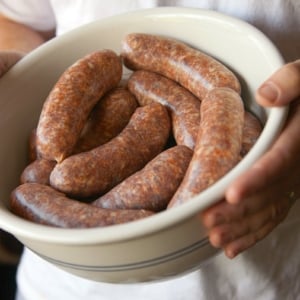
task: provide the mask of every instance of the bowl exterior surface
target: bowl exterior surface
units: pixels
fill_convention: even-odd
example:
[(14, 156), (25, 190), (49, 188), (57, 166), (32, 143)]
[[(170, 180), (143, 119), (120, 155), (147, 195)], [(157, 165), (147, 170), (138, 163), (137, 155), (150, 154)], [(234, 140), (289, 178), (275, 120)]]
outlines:
[[(54, 39), (32, 52), (10, 70), (0, 81), (0, 110), (2, 114), (0, 121), (1, 146), (0, 151), (0, 227), (14, 235), (34, 252), (63, 269), (76, 275), (97, 281), (112, 282), (133, 282), (165, 279), (194, 269), (218, 252), (210, 246), (197, 215), (200, 210), (221, 199), (226, 184), (251, 164), (270, 144), (279, 130), (284, 118), (284, 111), (267, 112), (256, 104), (253, 95), (259, 85), (283, 63), (275, 48), (263, 35), (248, 24), (214, 12), (195, 9), (160, 8), (126, 14), (91, 23)], [(163, 35), (177, 38), (217, 58), (235, 72), (241, 81), (245, 105), (265, 122), (272, 122), (263, 137), (262, 146), (258, 146), (239, 168), (213, 189), (202, 195), (193, 203), (187, 203), (179, 208), (161, 213), (151, 218), (112, 228), (101, 228), (82, 231), (48, 228), (22, 220), (10, 213), (8, 205), (10, 192), (18, 183), (21, 172), (25, 166), (27, 153), (26, 146), (30, 132), (36, 126), (43, 102), (61, 73), (76, 60), (93, 51), (100, 49), (112, 49), (119, 52), (121, 39), (130, 32), (142, 32)], [(130, 72), (124, 68), (125, 76)]]

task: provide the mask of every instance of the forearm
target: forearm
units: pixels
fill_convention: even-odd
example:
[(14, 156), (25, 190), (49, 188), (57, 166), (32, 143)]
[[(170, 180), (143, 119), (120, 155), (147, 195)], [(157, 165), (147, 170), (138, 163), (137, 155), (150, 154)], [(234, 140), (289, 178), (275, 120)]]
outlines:
[(51, 33), (45, 33), (44, 35), (22, 24), (17, 23), (10, 20), (5, 17), (0, 15), (0, 50), (10, 50), (17, 51), (25, 53), (29, 52), (40, 45), (45, 42), (48, 37), (51, 37)]

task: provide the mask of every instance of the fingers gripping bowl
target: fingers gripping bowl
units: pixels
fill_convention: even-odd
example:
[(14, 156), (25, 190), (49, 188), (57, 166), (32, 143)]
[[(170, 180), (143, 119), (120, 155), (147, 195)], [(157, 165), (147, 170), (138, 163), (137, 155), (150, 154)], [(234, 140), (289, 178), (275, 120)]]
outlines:
[[(0, 176), (0, 206), (0, 227), (17, 237), (26, 246), (48, 261), (69, 272), (79, 276), (97, 281), (112, 282), (137, 282), (164, 279), (195, 269), (217, 252), (209, 244), (204, 230), (197, 215), (200, 211), (221, 199), (228, 184), (251, 165), (267, 150), (282, 128), (287, 112), (287, 108), (264, 109), (255, 104), (254, 93), (257, 88), (268, 76), (282, 65), (281, 56), (265, 36), (248, 24), (219, 13), (195, 9), (169, 8), (156, 8), (122, 15), (95, 22), (76, 29), (47, 43), (31, 53), (11, 69), (0, 81), (0, 105), (2, 116), (0, 120), (1, 147), (0, 152), (1, 171)], [(208, 53), (221, 61), (237, 74), (242, 85), (242, 96), (246, 107), (260, 118), (264, 125), (263, 131), (257, 142), (248, 154), (226, 175), (192, 200), (171, 209), (137, 221), (102, 228), (74, 229), (57, 228), (36, 224), (25, 220), (11, 213), (9, 206), (10, 193), (19, 184), (19, 177), (26, 164), (26, 143), (31, 130), (36, 124), (44, 101), (60, 74), (77, 59), (93, 51), (100, 49), (110, 49), (120, 52), (120, 42), (126, 34), (137, 31), (142, 32), (170, 36), (185, 42)]]

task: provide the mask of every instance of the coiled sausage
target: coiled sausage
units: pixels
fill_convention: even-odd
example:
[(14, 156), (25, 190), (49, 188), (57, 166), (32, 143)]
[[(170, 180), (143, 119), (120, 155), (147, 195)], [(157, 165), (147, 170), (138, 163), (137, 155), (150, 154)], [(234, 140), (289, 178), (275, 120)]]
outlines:
[(116, 186), (107, 193), (92, 203), (92, 205), (99, 207), (113, 209), (143, 209), (155, 211), (160, 211), (166, 208), (167, 205), (181, 182), (186, 170), (192, 156), (192, 149), (182, 145), (180, 146), (175, 146), (164, 151), (158, 155), (152, 160), (141, 170), (135, 173)]
[(37, 150), (41, 158), (60, 162), (72, 152), (73, 148), (77, 141), (89, 115), (93, 107), (104, 94), (112, 88), (117, 86), (121, 79), (122, 73), (122, 64), (119, 56), (114, 52), (110, 50), (101, 50), (87, 55), (66, 69), (53, 88), (46, 100), (43, 106), (37, 128), (37, 133), (36, 140)]
[(54, 188), (63, 192), (72, 197), (85, 197), (100, 196), (129, 176), (143, 167), (149, 161), (162, 151), (165, 145), (169, 135), (171, 126), (169, 116), (165, 107), (158, 103), (154, 103), (142, 107), (138, 107), (132, 116), (128, 124), (119, 135), (103, 145), (89, 151), (70, 156), (60, 163), (56, 165), (50, 176), (50, 183)]
[(35, 223), (66, 228), (84, 228), (108, 226), (111, 225), (125, 223), (153, 215), (154, 212), (142, 210), (114, 210), (102, 209), (91, 205), (67, 198), (64, 194), (59, 192), (48, 186), (35, 183), (26, 183), (17, 187), (11, 194), (10, 203), (12, 211), (17, 215)]
[(126, 88), (118, 87), (107, 93), (96, 105), (93, 109), (89, 118), (77, 143), (74, 148), (73, 154), (91, 150), (92, 149), (107, 142), (121, 132), (128, 123), (133, 113), (138, 105), (135, 98)]
[(176, 82), (154, 72), (141, 70), (133, 72), (128, 81), (128, 88), (135, 96), (140, 105), (145, 105), (155, 101), (166, 106), (170, 112), (172, 121), (172, 128), (174, 137), (178, 145), (184, 145), (192, 149), (194, 148), (197, 135), (200, 123), (200, 100), (186, 89), (176, 83)]
[(240, 156), (244, 116), (244, 108), (242, 100), (236, 92), (228, 88), (218, 88), (209, 92), (203, 100), (201, 104), (201, 122), (194, 153), (184, 178), (181, 184), (167, 207), (169, 208), (180, 205), (195, 196), (214, 183), (229, 171), (239, 160)]
[(247, 111), (245, 111), (244, 121), (243, 134), (241, 152), (241, 157), (244, 157), (250, 150), (256, 142), (260, 135), (263, 129), (262, 125), (258, 118), (256, 116), (251, 113)]
[(36, 159), (36, 160), (29, 164), (23, 171), (20, 178), (20, 182), (23, 183), (28, 183), (30, 182), (34, 183), (38, 183), (48, 185), (50, 184), (49, 179), (50, 175), (56, 164), (56, 161), (51, 161), (44, 159)]
[(212, 57), (204, 53), (197, 49), (191, 47), (184, 43), (174, 39), (155, 35), (140, 33), (132, 33), (125, 36), (122, 41), (121, 50), (121, 55), (125, 64), (128, 68), (133, 70), (142, 69), (157, 72), (179, 83), (199, 98), (202, 99), (206, 94), (210, 90), (217, 87), (228, 87), (240, 93), (241, 89), (240, 83), (234, 73), (223, 64)]

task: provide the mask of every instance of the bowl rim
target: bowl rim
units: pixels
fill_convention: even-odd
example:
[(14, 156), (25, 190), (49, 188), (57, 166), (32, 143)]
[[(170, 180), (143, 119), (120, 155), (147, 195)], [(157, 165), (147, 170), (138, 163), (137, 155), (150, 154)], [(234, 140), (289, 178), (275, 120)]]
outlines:
[[(165, 230), (170, 227), (194, 217), (203, 209), (217, 202), (223, 197), (226, 187), (236, 178), (247, 169), (268, 149), (282, 129), (288, 112), (288, 106), (268, 109), (268, 118), (263, 129), (263, 131), (257, 142), (243, 160), (217, 182), (195, 197), (191, 200), (177, 207), (167, 210), (161, 212), (148, 218), (117, 225), (102, 227), (81, 229), (67, 228), (69, 229), (52, 227), (38, 224), (25, 220), (4, 209), (0, 208), (0, 227), (16, 236), (20, 238), (36, 240), (48, 243), (71, 244), (83, 245), (81, 244), (110, 243), (133, 239), (143, 236), (150, 235), (158, 231)], [(238, 26), (240, 31), (245, 30), (262, 43), (268, 52), (272, 54), (273, 60), (274, 70), (283, 65), (283, 60), (278, 50), (268, 38), (260, 31), (249, 23), (231, 16), (211, 10), (196, 8), (168, 7), (155, 7), (157, 8), (144, 9), (136, 11), (124, 13), (109, 17), (89, 23), (74, 29), (67, 33), (57, 37), (29, 53), (25, 58), (17, 63), (18, 67), (26, 66), (26, 60), (34, 59), (35, 55), (60, 42), (72, 35), (74, 35), (83, 30), (88, 30), (92, 26), (106, 25), (119, 20), (125, 20), (128, 18), (150, 18), (175, 17), (199, 19), (207, 17)], [(265, 136), (272, 136), (272, 139), (265, 140)]]

